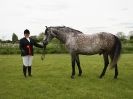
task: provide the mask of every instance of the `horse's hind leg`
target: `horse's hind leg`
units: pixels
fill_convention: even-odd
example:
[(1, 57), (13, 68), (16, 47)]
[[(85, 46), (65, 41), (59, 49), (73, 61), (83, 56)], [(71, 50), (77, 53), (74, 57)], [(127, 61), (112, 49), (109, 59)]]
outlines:
[(76, 59), (75, 54), (71, 54), (71, 58), (72, 66), (72, 73), (71, 78), (74, 79), (75, 73), (75, 63)]
[[(118, 73), (118, 68), (117, 64), (114, 65), (115, 69), (115, 72), (114, 79), (117, 79)], [(110, 54), (111, 61), (113, 61), (113, 57), (115, 56), (111, 55)]]
[(80, 64), (79, 55), (76, 55), (76, 61), (79, 71), (79, 76), (81, 76), (82, 72), (82, 70), (80, 66)]
[(118, 73), (118, 68), (116, 63), (115, 68), (115, 74), (114, 79), (117, 79)]
[(101, 79), (105, 74), (107, 67), (109, 63), (108, 54), (103, 54), (104, 62), (104, 67), (102, 72), (100, 76)]

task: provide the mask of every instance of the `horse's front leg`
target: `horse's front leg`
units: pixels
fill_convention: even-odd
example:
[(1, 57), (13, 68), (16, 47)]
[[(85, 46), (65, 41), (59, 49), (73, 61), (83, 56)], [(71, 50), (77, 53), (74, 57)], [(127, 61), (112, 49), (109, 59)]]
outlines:
[(75, 54), (71, 54), (71, 58), (72, 66), (72, 73), (71, 78), (74, 79), (75, 73), (75, 63), (76, 59)]

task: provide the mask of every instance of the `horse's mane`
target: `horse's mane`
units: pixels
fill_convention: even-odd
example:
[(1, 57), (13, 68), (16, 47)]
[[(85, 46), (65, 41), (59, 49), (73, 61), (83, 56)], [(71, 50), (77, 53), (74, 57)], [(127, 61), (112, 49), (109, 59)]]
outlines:
[(58, 26), (54, 27), (50, 27), (53, 28), (57, 28), (55, 29), (60, 30), (64, 32), (77, 34), (84, 34), (80, 31), (69, 27), (63, 26)]

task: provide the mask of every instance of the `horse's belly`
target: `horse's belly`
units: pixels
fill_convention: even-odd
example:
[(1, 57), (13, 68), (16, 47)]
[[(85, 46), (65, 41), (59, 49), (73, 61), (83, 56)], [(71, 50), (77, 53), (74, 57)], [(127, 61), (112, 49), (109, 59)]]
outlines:
[[(68, 52), (75, 52), (81, 54), (86, 54), (91, 55), (99, 53), (100, 49), (100, 45), (99, 45), (96, 43), (83, 43), (85, 42), (80, 43), (80, 44), (76, 42), (73, 40), (71, 40), (71, 42), (68, 42), (65, 44), (67, 49), (70, 51)], [(73, 41), (74, 42), (72, 42), (72, 41)]]
[(100, 52), (100, 48), (96, 47), (84, 47), (79, 49), (76, 51), (80, 53), (78, 54), (86, 54), (90, 55), (97, 54)]

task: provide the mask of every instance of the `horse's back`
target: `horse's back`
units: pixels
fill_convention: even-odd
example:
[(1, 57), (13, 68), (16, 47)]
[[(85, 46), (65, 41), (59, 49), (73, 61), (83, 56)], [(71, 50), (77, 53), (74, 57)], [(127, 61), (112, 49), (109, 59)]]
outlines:
[(100, 32), (102, 33), (97, 34), (99, 35), (101, 48), (102, 48), (106, 51), (111, 51), (113, 48), (115, 44), (115, 35), (114, 35), (110, 33)]

